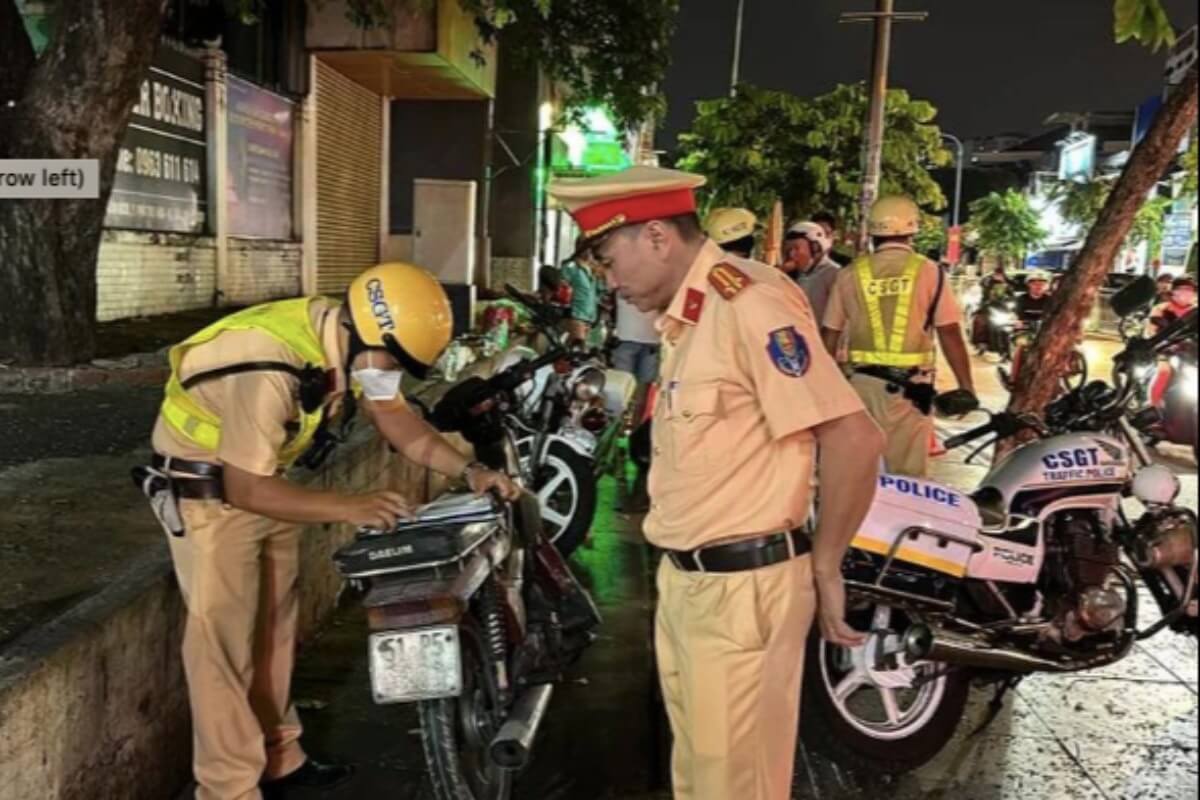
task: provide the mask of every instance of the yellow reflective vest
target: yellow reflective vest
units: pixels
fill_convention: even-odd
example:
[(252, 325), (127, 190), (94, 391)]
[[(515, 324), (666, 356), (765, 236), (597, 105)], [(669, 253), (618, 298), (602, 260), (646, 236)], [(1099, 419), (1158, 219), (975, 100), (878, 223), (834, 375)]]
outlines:
[[(306, 297), (275, 302), (248, 308), (217, 321), (171, 349), (169, 353), (171, 372), (160, 413), (170, 428), (184, 439), (205, 450), (216, 453), (221, 437), (221, 419), (191, 398), (180, 381), (180, 366), (184, 356), (190, 348), (207, 343), (225, 331), (254, 330), (268, 334), (286, 346), (307, 363), (325, 369), (329, 368), (319, 334), (311, 321), (310, 304), (316, 298)], [(308, 449), (322, 420), (323, 408), (307, 414), (301, 409), (300, 428), (297, 434), (284, 445), (279, 455), (280, 463), (288, 467)]]
[[(869, 257), (860, 257), (850, 267), (855, 273), (862, 301), (867, 313), (872, 335), (874, 350), (850, 350), (849, 359), (853, 364), (882, 366), (899, 368), (934, 367), (936, 354), (932, 351), (908, 352), (904, 349), (909, 322), (915, 303), (918, 278), (925, 259), (914, 253), (907, 261), (900, 277), (876, 278)], [(890, 326), (885, 324), (880, 301), (886, 297), (895, 297), (896, 305)]]

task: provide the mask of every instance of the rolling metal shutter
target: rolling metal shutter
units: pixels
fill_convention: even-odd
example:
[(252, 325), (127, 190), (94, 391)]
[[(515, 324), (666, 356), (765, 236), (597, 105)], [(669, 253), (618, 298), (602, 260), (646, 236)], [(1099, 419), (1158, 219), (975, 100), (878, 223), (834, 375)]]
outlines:
[(317, 287), (318, 293), (334, 295), (342, 293), (357, 274), (378, 262), (382, 155), (382, 129), (380, 97), (318, 60), (316, 77), (317, 111)]

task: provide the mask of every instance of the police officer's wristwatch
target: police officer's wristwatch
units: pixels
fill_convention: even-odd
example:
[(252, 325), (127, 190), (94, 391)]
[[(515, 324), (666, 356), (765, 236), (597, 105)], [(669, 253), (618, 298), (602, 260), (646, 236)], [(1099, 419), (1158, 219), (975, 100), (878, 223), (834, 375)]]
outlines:
[(460, 474), (459, 479), (470, 488), (470, 477), (473, 472), (481, 470), (485, 471), (489, 469), (486, 465), (478, 461), (472, 461), (465, 466)]

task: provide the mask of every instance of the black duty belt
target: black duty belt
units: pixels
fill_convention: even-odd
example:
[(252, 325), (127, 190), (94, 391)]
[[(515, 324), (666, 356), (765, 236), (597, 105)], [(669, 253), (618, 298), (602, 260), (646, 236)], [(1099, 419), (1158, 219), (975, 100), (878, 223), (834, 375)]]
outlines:
[(912, 380), (917, 376), (928, 374), (933, 371), (920, 368), (896, 368), (877, 365), (852, 365), (853, 372), (875, 378), (887, 382), (887, 392), (892, 394), (901, 393), (926, 417), (931, 414), (936, 393), (936, 388), (932, 382), (919, 382)]
[(666, 550), (666, 555), (678, 569), (689, 572), (728, 573), (752, 570), (767, 567), (811, 552), (812, 546), (808, 528), (798, 528), (791, 531), (765, 535), (760, 537), (685, 551)]
[(169, 474), (174, 473), (172, 483), (176, 495), (181, 498), (202, 500), (223, 499), (223, 469), (220, 465), (153, 454), (152, 464), (154, 468)]
[(877, 365), (851, 365), (855, 373), (862, 374), (902, 386), (911, 382), (913, 378), (930, 371), (919, 368), (900, 368)]

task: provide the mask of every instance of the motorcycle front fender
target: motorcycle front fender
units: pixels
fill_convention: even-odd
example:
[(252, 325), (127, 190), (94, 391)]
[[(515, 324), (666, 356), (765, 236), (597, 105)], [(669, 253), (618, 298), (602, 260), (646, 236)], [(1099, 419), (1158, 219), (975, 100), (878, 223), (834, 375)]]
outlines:
[(560, 443), (588, 459), (593, 459), (599, 442), (596, 437), (588, 431), (577, 428), (565, 428), (556, 433), (546, 436), (542, 452), (541, 459), (544, 459), (553, 443)]

